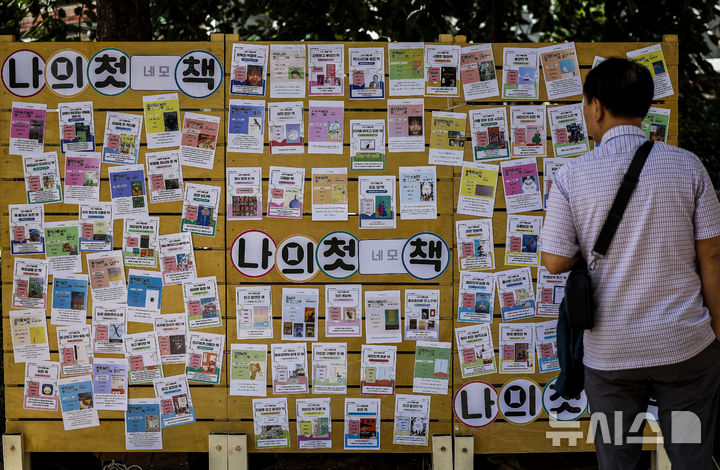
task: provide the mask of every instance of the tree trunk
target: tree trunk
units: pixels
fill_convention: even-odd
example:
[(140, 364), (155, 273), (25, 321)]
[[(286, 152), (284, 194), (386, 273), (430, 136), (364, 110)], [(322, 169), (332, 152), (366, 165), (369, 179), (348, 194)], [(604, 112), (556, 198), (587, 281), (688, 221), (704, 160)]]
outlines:
[(152, 33), (149, 0), (97, 0), (97, 14), (98, 18), (97, 31), (97, 41), (152, 41)]

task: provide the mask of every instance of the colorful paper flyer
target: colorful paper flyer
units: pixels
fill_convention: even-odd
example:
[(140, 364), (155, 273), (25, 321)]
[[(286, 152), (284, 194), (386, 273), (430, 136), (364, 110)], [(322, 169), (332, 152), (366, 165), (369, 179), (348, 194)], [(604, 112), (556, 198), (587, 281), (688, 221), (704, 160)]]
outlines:
[(50, 357), (46, 319), (44, 310), (34, 309), (30, 310), (17, 310), (9, 312), (13, 354), (15, 363), (45, 361), (49, 361)]
[(188, 334), (187, 344), (188, 342), (185, 367), (185, 371), (188, 381), (196, 383), (219, 384), (222, 376), (222, 369), (224, 353), (224, 347), (225, 335), (199, 332), (192, 332)]
[(474, 377), (497, 372), (497, 367), (493, 345), (491, 330), (489, 324), (477, 324), (464, 327), (455, 328), (455, 335), (460, 368), (462, 379)]
[(362, 337), (362, 286), (358, 284), (351, 285), (325, 284), (325, 335), (328, 337)]
[(363, 344), (361, 351), (360, 388), (360, 393), (366, 395), (393, 395), (395, 392), (397, 347), (393, 346), (371, 345)]
[(267, 71), (268, 45), (253, 44), (245, 43), (234, 43), (232, 46), (232, 53), (230, 77), (230, 95), (265, 96), (266, 77)]
[(99, 202), (100, 167), (101, 163), (100, 153), (96, 152), (90, 152), (78, 153), (74, 151), (68, 151), (66, 155), (65, 164), (65, 177), (64, 181), (65, 197), (64, 202), (68, 204), (81, 204)]
[(373, 229), (396, 228), (396, 179), (394, 175), (392, 176), (358, 176), (358, 213), (359, 228), (364, 229), (369, 228)]
[(538, 275), (536, 289), (536, 315), (539, 317), (550, 317), (557, 318), (559, 313), (559, 308), (565, 294), (565, 287), (568, 278), (569, 272), (557, 274), (552, 274), (542, 265), (538, 270)]
[(265, 111), (265, 101), (249, 100), (235, 100), (231, 99), (229, 102), (228, 119), (227, 140), (227, 152), (236, 152), (260, 154), (264, 153)]
[(143, 96), (143, 105), (147, 143), (147, 148), (151, 150), (153, 149), (169, 147), (177, 147), (181, 145), (181, 132), (179, 127), (180, 119), (178, 94), (175, 93), (147, 96)]
[(158, 236), (160, 220), (159, 217), (144, 217), (140, 218), (124, 218), (123, 243), (123, 256), (125, 265), (135, 267), (145, 267), (152, 268), (157, 267), (158, 259)]
[(458, 96), (460, 55), (461, 50), (460, 46), (452, 45), (446, 45), (428, 44), (424, 46), (425, 58), (425, 96), (439, 95), (446, 96)]
[(558, 44), (545, 47), (539, 49), (540, 57), (542, 65), (548, 99), (553, 100), (583, 94), (582, 79), (580, 73), (580, 68), (578, 63), (576, 50), (574, 41), (569, 43)]
[(237, 332), (238, 339), (268, 339), (273, 338), (272, 303), (272, 299), (271, 286), (243, 286), (235, 288), (235, 297)]
[(226, 183), (227, 191), (226, 198), (227, 210), (226, 212), (228, 220), (261, 220), (263, 214), (262, 191), (262, 167), (226, 167)]
[(491, 164), (464, 162), (462, 166), (458, 200), (456, 212), (460, 214), (470, 215), (480, 217), (492, 217), (494, 209), (498, 174), (498, 166)]
[(125, 445), (127, 450), (162, 450), (162, 435), (160, 423), (160, 405), (158, 400), (154, 398), (148, 398), (146, 399), (130, 399), (125, 413)]
[(114, 231), (114, 225), (111, 202), (99, 202), (87, 204), (79, 204), (78, 220), (80, 231), (79, 247), (81, 252), (112, 251), (113, 247)]
[(660, 43), (652, 46), (651, 46), (627, 52), (626, 55), (628, 59), (638, 63), (648, 69), (653, 77), (654, 89), (654, 93), (653, 100), (657, 100), (674, 94), (670, 77)]
[(204, 114), (199, 114), (185, 111), (182, 125), (180, 149), (180, 160), (182, 165), (213, 170), (215, 154), (220, 126), (220, 117)]
[(157, 335), (158, 347), (162, 364), (185, 364), (186, 360), (187, 346), (187, 316), (181, 312), (174, 314), (164, 314), (153, 317), (154, 329)]
[(308, 46), (308, 71), (309, 75), (308, 88), (308, 96), (344, 96), (344, 84), (345, 80), (344, 65), (344, 44), (316, 44), (310, 43)]
[(583, 106), (580, 102), (575, 104), (547, 108), (550, 131), (552, 139), (554, 157), (566, 157), (584, 154), (590, 150), (589, 139), (587, 133), (587, 127), (584, 119)]
[(535, 342), (539, 368), (540, 373), (560, 371), (559, 361), (557, 355), (557, 341), (556, 336), (557, 322), (553, 320), (534, 324)]
[(408, 43), (396, 43), (390, 42), (388, 46), (389, 88), (389, 96), (421, 96), (424, 92), (425, 79), (424, 74), (425, 70), (424, 61), (424, 43), (420, 42)]
[(543, 209), (546, 209), (548, 200), (554, 179), (555, 174), (560, 168), (572, 159), (556, 158), (547, 158), (543, 160)]
[(542, 210), (543, 206), (543, 201), (542, 194), (540, 190), (539, 177), (536, 160), (535, 158), (526, 158), (522, 159), (513, 159), (500, 162), (503, 181), (503, 185), (506, 207), (508, 214), (538, 210)]
[(473, 158), (475, 162), (482, 161), (510, 159), (509, 144), (509, 138), (506, 108), (503, 106), (493, 108), (471, 109), (468, 112), (470, 123), (471, 137)]
[(92, 338), (93, 354), (124, 354), (125, 350), (123, 340), (127, 330), (126, 305), (109, 305), (93, 304), (92, 331)]
[(180, 284), (186, 281), (194, 280), (197, 276), (197, 268), (195, 262), (192, 239), (192, 235), (188, 232), (174, 234), (160, 235), (158, 239), (160, 266), (164, 285), (171, 285)]
[(154, 379), (159, 378), (163, 376), (163, 371), (158, 350), (157, 335), (153, 330), (148, 332), (130, 334), (126, 334), (123, 339), (125, 348), (125, 356), (128, 361), (129, 367), (129, 381), (130, 385), (145, 383), (152, 383)]
[(8, 206), (9, 218), (9, 231), (11, 251), (11, 255), (36, 254), (45, 254), (44, 221), (44, 205), (18, 204), (11, 204)]
[(297, 429), (298, 449), (328, 449), (332, 448), (332, 437), (331, 402), (330, 398), (314, 398), (312, 399), (298, 399), (296, 402), (296, 418)]
[(405, 340), (422, 340), (435, 341), (439, 339), (440, 317), (440, 291), (436, 289), (406, 289), (404, 294), (405, 296)]
[(502, 100), (523, 99), (539, 99), (539, 84), (538, 49), (526, 48), (515, 48), (503, 47), (503, 67)]
[(340, 168), (312, 168), (311, 179), (311, 188), (312, 220), (339, 221), (344, 221), (348, 220), (348, 187), (347, 168), (342, 167)]
[(447, 394), (449, 381), (450, 370), (451, 346), (451, 342), (439, 342), (417, 341), (416, 346), (414, 371), (413, 380), (413, 393)]
[(127, 315), (129, 321), (145, 323), (153, 323), (154, 319), (160, 315), (162, 300), (162, 290), (163, 286), (161, 273), (157, 271), (153, 271), (130, 269), (128, 275), (127, 298)]
[(491, 273), (481, 272), (461, 271), (458, 295), (458, 309), (457, 322), (478, 322), (491, 323), (493, 320), (495, 292), (495, 273)]
[(136, 164), (138, 160), (143, 120), (143, 115), (107, 111), (102, 154), (103, 163), (132, 164)]
[(539, 238), (543, 220), (543, 216), (537, 216), (515, 215), (507, 214), (507, 220), (505, 254), (505, 264), (509, 266), (540, 266), (540, 261)]
[(214, 237), (216, 232), (218, 214), (222, 190), (222, 186), (209, 185), (187, 182), (185, 186), (181, 224), (181, 232), (189, 232), (195, 235), (200, 235)]
[(281, 305), (282, 313), (282, 340), (303, 340), (316, 341), (318, 336), (317, 328), (317, 324), (319, 301), (319, 289), (308, 289), (282, 288), (282, 295)]
[(94, 358), (93, 369), (93, 389), (95, 401), (95, 407), (99, 410), (126, 410), (128, 405), (128, 364), (126, 359)]
[(435, 166), (420, 166), (418, 167), (399, 167), (400, 216), (401, 220), (428, 219), (437, 219), (437, 195), (436, 186), (437, 182)]
[(365, 119), (361, 120), (350, 120), (350, 166), (351, 170), (385, 170), (385, 165), (386, 152), (385, 145), (385, 121), (376, 119)]
[(160, 402), (162, 427), (165, 428), (195, 422), (195, 414), (187, 378), (184, 374), (161, 378), (154, 378), (153, 383), (156, 397)]
[(221, 306), (218, 295), (217, 283), (216, 276), (202, 277), (182, 282), (185, 312), (188, 316), (188, 327), (190, 330), (203, 328), (208, 328), (222, 326), (222, 317)]
[(265, 397), (267, 394), (267, 379), (268, 375), (267, 360), (268, 348), (266, 344), (239, 344), (231, 343), (230, 362), (230, 387), (229, 394), (232, 396), (258, 396)]
[(385, 53), (384, 48), (378, 47), (370, 47), (366, 48), (348, 48), (349, 60), (350, 99), (385, 99), (385, 69), (384, 65)]
[(304, 147), (305, 139), (304, 134), (303, 101), (295, 101), (293, 102), (272, 102), (268, 103), (268, 113), (269, 145), (271, 155), (292, 154), (303, 154), (305, 150)]
[(63, 202), (60, 174), (57, 157), (57, 151), (40, 153), (28, 154), (22, 154), (22, 160), (27, 201), (30, 204), (42, 204), (59, 202)]
[(401, 302), (399, 290), (388, 290), (386, 291), (365, 291), (365, 298), (366, 342), (371, 344), (376, 343), (402, 343), (401, 318)]
[(12, 308), (29, 309), (41, 309), (45, 310), (46, 306), (48, 291), (48, 261), (43, 259), (29, 258), (14, 258), (13, 265)]
[(524, 267), (495, 273), (496, 277), (497, 291), (500, 304), (503, 322), (531, 318), (535, 316), (535, 303), (533, 293), (531, 272), (529, 267)]
[(95, 136), (93, 112), (93, 101), (85, 102), (58, 103), (58, 112), (59, 130), (61, 149), (61, 153), (74, 152), (95, 152)]
[(381, 439), (381, 420), (380, 416), (381, 406), (381, 400), (378, 398), (346, 398), (344, 404), (345, 413), (344, 418), (344, 450), (360, 449), (373, 450), (379, 450)]
[(302, 219), (303, 211), (305, 168), (299, 168), (270, 166), (270, 170), (268, 186), (268, 196), (267, 217), (298, 219)]
[(424, 100), (421, 98), (414, 99), (389, 99), (387, 103), (388, 137), (388, 153), (405, 152), (425, 152)]
[(9, 155), (21, 155), (42, 153), (44, 150), (44, 143), (47, 105), (43, 103), (32, 103), (16, 102), (12, 101), (10, 132)]
[(92, 374), (93, 356), (91, 342), (91, 326), (86, 325), (61, 326), (57, 327), (57, 335), (58, 349), (61, 367), (60, 372), (62, 377), (74, 376), (88, 374)]
[(49, 274), (78, 273), (82, 272), (81, 257), (78, 249), (79, 239), (79, 228), (78, 221), (71, 221), (46, 222), (44, 226), (46, 246), (46, 257), (48, 261), (48, 266)]
[(428, 163), (439, 165), (461, 166), (464, 158), (464, 152), (466, 121), (466, 113), (458, 113), (433, 111), (431, 119), (430, 139), (430, 143)]
[(342, 155), (343, 151), (344, 115), (344, 102), (340, 101), (317, 101), (309, 100), (308, 123), (308, 153), (313, 154), (333, 154)]
[(183, 178), (179, 150), (168, 150), (170, 151), (147, 152), (145, 154), (147, 173), (147, 182), (149, 190), (150, 203), (159, 203), (175, 201), (181, 201), (183, 198)]
[(65, 431), (91, 427), (95, 427), (100, 425), (97, 411), (95, 407), (93, 394), (92, 379), (91, 375), (59, 379), (58, 382), (59, 397), (63, 420), (63, 426)]
[(25, 372), (23, 396), (23, 409), (29, 410), (58, 411), (58, 392), (59, 362), (39, 361), (32, 363), (26, 363), (25, 368)]
[(113, 205), (113, 214), (115, 218), (124, 218), (130, 216), (148, 216), (147, 195), (145, 180), (145, 173), (144, 166), (139, 164), (108, 167), (110, 186), (110, 192)]
[(305, 74), (306, 44), (270, 44), (270, 98), (305, 98)]
[(111, 304), (124, 303), (126, 300), (126, 292), (125, 273), (122, 252), (118, 250), (108, 252), (88, 253), (87, 258), (88, 270), (92, 296), (93, 304)]
[(456, 236), (459, 267), (461, 271), (469, 270), (494, 269), (495, 265), (495, 261), (492, 219), (477, 219), (473, 220), (456, 220)]
[(662, 108), (650, 107), (648, 112), (642, 122), (641, 127), (648, 139), (658, 142), (667, 143), (668, 132), (669, 128), (670, 114), (671, 110)]
[(290, 447), (290, 438), (288, 414), (287, 398), (252, 399), (253, 411), (253, 422), (255, 438), (254, 444), (256, 449), (269, 448), (286, 448)]
[(397, 394), (395, 398), (395, 406), (393, 430), (393, 444), (408, 445), (427, 446), (430, 420), (430, 407), (431, 397), (422, 395)]
[(306, 349), (307, 345), (304, 343), (295, 343), (271, 344), (271, 354), (273, 389), (273, 394), (296, 394), (309, 392), (308, 383), (308, 366)]
[(460, 61), (460, 73), (462, 81), (465, 102), (497, 96), (499, 96), (499, 91), (496, 74), (492, 44), (477, 44), (461, 48)]
[(499, 356), (500, 368), (499, 372), (502, 374), (513, 373), (535, 373), (535, 354), (534, 333), (533, 329), (536, 324), (532, 323), (516, 324), (501, 323), (499, 326), (499, 339), (500, 347)]
[(347, 369), (347, 343), (312, 343), (312, 394), (346, 394), (348, 378)]
[(546, 136), (545, 105), (529, 105), (525, 106), (510, 106), (511, 151), (511, 156), (515, 157), (532, 156), (546, 156), (547, 152), (546, 145), (547, 141)]
[(86, 323), (88, 299), (89, 295), (88, 280), (88, 274), (58, 274), (53, 277), (53, 290), (51, 310), (51, 325), (73, 325)]

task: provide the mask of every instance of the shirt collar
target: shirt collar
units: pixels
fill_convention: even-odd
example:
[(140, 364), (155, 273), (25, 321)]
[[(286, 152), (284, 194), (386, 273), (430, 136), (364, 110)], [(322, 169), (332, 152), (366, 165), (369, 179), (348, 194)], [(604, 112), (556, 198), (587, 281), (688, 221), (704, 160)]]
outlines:
[(638, 127), (630, 125), (618, 125), (608, 130), (604, 135), (601, 141), (601, 145), (605, 145), (611, 140), (617, 137), (625, 135), (633, 135), (641, 137), (646, 138), (645, 133)]

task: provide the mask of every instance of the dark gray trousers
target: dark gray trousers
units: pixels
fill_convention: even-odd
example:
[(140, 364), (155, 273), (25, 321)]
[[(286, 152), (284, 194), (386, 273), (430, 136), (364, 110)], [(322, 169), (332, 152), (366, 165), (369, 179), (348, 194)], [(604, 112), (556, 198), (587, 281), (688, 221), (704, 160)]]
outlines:
[[(628, 443), (628, 433), (637, 415), (646, 411), (650, 395), (656, 399), (665, 448), (671, 461), (673, 470), (707, 470), (712, 468), (711, 464), (715, 431), (717, 426), (720, 398), (720, 341), (716, 340), (693, 358), (676, 364), (644, 368), (613, 371), (602, 371), (585, 367), (585, 388), (591, 413), (604, 412), (609, 428), (610, 442), (606, 442), (599, 426), (595, 430), (595, 445), (600, 469), (636, 470), (640, 461), (642, 444), (637, 436), (635, 442)], [(622, 443), (616, 442), (615, 419), (622, 425)], [(622, 410), (621, 418), (614, 413)]]

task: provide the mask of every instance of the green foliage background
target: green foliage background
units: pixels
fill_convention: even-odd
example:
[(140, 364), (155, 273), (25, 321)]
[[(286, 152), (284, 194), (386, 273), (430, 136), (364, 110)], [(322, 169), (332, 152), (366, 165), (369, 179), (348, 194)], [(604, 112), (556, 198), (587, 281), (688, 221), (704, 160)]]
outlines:
[[(176, 41), (208, 39), (211, 33), (238, 33), (241, 40), (333, 40), (432, 41), (443, 33), (466, 35), (470, 42), (567, 41), (590, 42), (662, 41), (662, 34), (678, 34), (680, 43), (680, 145), (698, 154), (706, 164), (716, 186), (720, 186), (720, 157), (714, 156), (719, 148), (717, 137), (720, 133), (720, 77), (704, 58), (709, 52), (708, 43), (718, 44), (718, 27), (713, 31), (708, 24), (720, 16), (720, 4), (709, 0), (502, 0), (232, 0), (199, 1), (194, 0), (123, 0), (144, 3), (152, 25), (152, 39)], [(19, 37), (19, 21), (28, 14), (38, 19), (35, 25), (23, 34), (23, 38), (43, 41), (78, 40), (82, 34), (91, 40), (95, 38), (96, 10), (94, 1), (82, 0), (75, 12), (88, 15), (84, 24), (66, 25), (58, 2), (50, 0), (0, 0), (0, 34), (13, 34)]]

